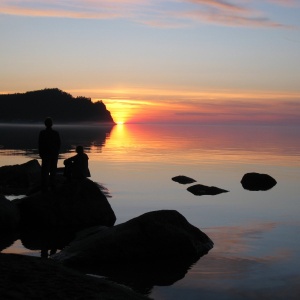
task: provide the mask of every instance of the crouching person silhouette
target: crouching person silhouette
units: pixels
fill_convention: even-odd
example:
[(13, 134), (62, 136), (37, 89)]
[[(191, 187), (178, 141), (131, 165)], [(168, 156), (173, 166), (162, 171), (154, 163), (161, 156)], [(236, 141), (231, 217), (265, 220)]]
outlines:
[(55, 183), (55, 179), (57, 168), (58, 157), (61, 144), (60, 136), (58, 132), (52, 129), (53, 122), (51, 118), (47, 117), (44, 122), (46, 127), (44, 130), (40, 131), (39, 135), (38, 144), (39, 154), (41, 158), (42, 162), (41, 167), (41, 179), (42, 191), (45, 192), (48, 190), (49, 180), (51, 188), (54, 188)]
[(77, 146), (76, 149), (77, 154), (76, 155), (65, 160), (64, 161), (65, 169), (64, 171), (64, 175), (69, 179), (83, 179), (91, 176), (90, 173), (88, 165), (88, 160), (89, 160), (88, 156), (84, 151), (84, 150), (82, 146)]

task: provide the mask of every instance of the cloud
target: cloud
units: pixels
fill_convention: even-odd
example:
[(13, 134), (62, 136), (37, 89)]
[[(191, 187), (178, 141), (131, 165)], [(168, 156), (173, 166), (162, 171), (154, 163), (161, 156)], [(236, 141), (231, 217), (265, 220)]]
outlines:
[(247, 9), (244, 7), (240, 5), (230, 3), (225, 1), (215, 0), (187, 0), (185, 1), (190, 2), (199, 5), (205, 5), (211, 7), (216, 8), (220, 10), (226, 11), (245, 12), (247, 12)]
[(300, 7), (300, 4), (298, 0), (268, 0), (268, 2), (276, 4), (283, 6), (290, 7)]
[(217, 12), (189, 11), (181, 16), (187, 18), (203, 23), (219, 24), (227, 26), (236, 27), (266, 28), (283, 28), (287, 29), (292, 27), (281, 23), (270, 20), (269, 18), (256, 16), (248, 16), (237, 14), (221, 14)]
[[(248, 1), (240, 0), (236, 1), (214, 0), (151, 0), (75, 0), (71, 1), (65, 0), (45, 0), (43, 1), (31, 0), (18, 1), (14, 0), (0, 0), (0, 12), (3, 14), (24, 16), (41, 17), (78, 18), (105, 19), (126, 19), (135, 22), (141, 23), (148, 26), (163, 27), (181, 27), (195, 25), (199, 23), (205, 23), (230, 26), (277, 28), (288, 28), (291, 27), (276, 21), (268, 17), (269, 12), (250, 7), (250, 5), (254, 6), (256, 1)], [(297, 6), (296, 1), (268, 0), (272, 5), (289, 6)]]

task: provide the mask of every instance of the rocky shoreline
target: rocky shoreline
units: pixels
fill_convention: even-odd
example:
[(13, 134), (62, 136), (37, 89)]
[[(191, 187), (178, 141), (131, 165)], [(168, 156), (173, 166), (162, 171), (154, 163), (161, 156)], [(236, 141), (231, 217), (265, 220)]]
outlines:
[[(42, 258), (22, 255), (0, 253), (0, 266), (2, 273), (0, 277), (0, 299), (108, 299), (146, 299), (155, 285), (170, 285), (184, 277), (190, 267), (213, 248), (214, 243), (205, 233), (191, 224), (178, 212), (174, 210), (151, 211), (121, 224), (115, 225), (116, 217), (107, 199), (107, 195), (98, 184), (88, 179), (69, 181), (61, 175), (57, 175), (56, 188), (45, 193), (40, 192), (40, 166), (37, 160), (32, 160), (22, 165), (0, 167), (0, 222), (0, 250), (5, 249), (19, 238), (25, 247), (32, 250), (41, 250)], [(276, 185), (276, 180), (266, 174), (246, 173), (241, 180), (243, 188), (250, 190), (267, 190)], [(197, 184), (186, 189), (197, 196), (208, 195), (215, 195), (229, 191), (218, 188)], [(10, 201), (2, 194), (8, 191), (17, 194), (21, 191), (28, 196)], [(171, 179), (181, 184), (196, 183), (194, 179), (181, 175)], [(50, 249), (50, 259), (45, 259)], [(94, 274), (93, 278), (85, 274)]]
[[(0, 167), (0, 185), (2, 189), (18, 190), (19, 186), (27, 193), (26, 197), (10, 201), (2, 195), (0, 199), (0, 231), (5, 232), (6, 240), (1, 239), (0, 245), (2, 250), (19, 238), (27, 249), (41, 250), (43, 253), (59, 251), (48, 259), (11, 254), (0, 254), (1, 269), (5, 275), (0, 278), (0, 299), (145, 299), (157, 282), (172, 283), (184, 277), (191, 265), (213, 248), (213, 243), (207, 235), (192, 225), (176, 210), (165, 210), (148, 212), (122, 224), (115, 225), (116, 217), (105, 195), (99, 185), (88, 179), (72, 182), (58, 176), (56, 188), (45, 193), (39, 191), (40, 167), (37, 161), (33, 160), (23, 165)], [(84, 274), (94, 274), (111, 279), (115, 284), (104, 278), (91, 277)], [(140, 281), (138, 286), (132, 285), (132, 281)]]

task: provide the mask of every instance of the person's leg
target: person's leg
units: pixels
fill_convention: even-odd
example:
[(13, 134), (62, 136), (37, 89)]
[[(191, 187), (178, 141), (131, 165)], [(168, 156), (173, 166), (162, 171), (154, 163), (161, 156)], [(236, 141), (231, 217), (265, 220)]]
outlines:
[(55, 186), (55, 178), (57, 170), (57, 167), (58, 157), (53, 157), (52, 159), (51, 157), (50, 170), (50, 184), (51, 188), (54, 188)]
[(41, 171), (41, 187), (43, 192), (46, 192), (48, 189), (48, 182), (50, 167), (50, 163), (49, 159), (44, 158), (43, 160), (42, 158)]

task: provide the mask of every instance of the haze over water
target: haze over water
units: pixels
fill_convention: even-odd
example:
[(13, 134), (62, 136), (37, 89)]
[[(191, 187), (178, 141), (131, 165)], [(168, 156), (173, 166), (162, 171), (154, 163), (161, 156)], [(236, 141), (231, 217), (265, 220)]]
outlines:
[[(112, 128), (55, 126), (60, 131), (64, 141), (63, 152), (58, 166), (63, 166), (63, 159), (72, 155), (76, 144), (83, 144), (90, 159), (91, 179), (104, 185), (111, 194), (109, 201), (116, 215), (118, 224), (149, 211), (164, 209), (174, 209), (180, 212), (189, 222), (203, 231), (214, 241), (215, 247), (192, 267), (183, 278), (167, 286), (154, 285), (149, 294), (155, 300), (176, 299), (298, 299), (300, 295), (298, 284), (300, 276), (300, 242), (298, 237), (300, 226), (299, 216), (300, 208), (298, 188), (300, 177), (300, 128), (285, 126), (212, 126), (190, 125), (132, 125), (117, 125)], [(25, 147), (16, 139), (12, 142), (1, 125), (1, 135), (5, 137), (1, 143), (0, 162), (1, 166), (22, 163), (37, 157), (36, 149), (37, 133), (42, 127), (37, 126), (9, 127), (9, 132), (27, 132), (27, 143)], [(267, 173), (276, 179), (277, 185), (267, 191), (252, 191), (244, 190), (240, 182), (243, 175), (249, 172)], [(195, 196), (186, 190), (189, 185), (180, 185), (170, 179), (178, 175), (184, 175), (194, 178), (198, 183), (210, 186), (217, 186), (230, 192), (214, 196)], [(18, 242), (2, 252), (15, 252), (32, 255), (39, 254), (24, 248)]]

